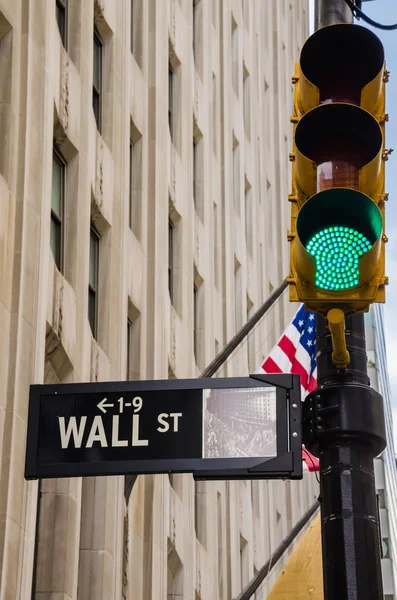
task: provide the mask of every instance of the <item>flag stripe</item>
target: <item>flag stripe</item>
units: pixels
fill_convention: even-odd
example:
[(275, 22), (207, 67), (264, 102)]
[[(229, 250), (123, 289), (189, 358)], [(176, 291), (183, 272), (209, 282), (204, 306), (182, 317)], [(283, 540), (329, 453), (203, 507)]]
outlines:
[[(317, 384), (316, 378), (317, 374), (316, 355), (315, 313), (306, 312), (302, 305), (298, 310), (295, 316), (267, 357), (258, 372), (275, 373), (288, 373), (299, 374), (301, 381), (302, 400), (304, 400), (305, 396), (316, 388)], [(309, 471), (319, 470), (319, 461), (304, 448), (302, 448), (302, 458)]]
[(291, 362), (291, 364), (294, 360), (294, 359), (296, 352), (296, 347), (290, 339), (285, 335), (280, 339), (278, 345), (283, 351), (287, 356)]
[(279, 366), (275, 363), (273, 359), (269, 357), (266, 360), (261, 369), (268, 373), (280, 373), (282, 372)]

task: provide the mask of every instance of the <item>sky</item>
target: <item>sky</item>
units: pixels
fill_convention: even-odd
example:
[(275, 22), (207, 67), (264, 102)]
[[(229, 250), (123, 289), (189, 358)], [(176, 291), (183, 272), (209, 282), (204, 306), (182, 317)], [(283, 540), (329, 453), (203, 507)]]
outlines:
[[(397, 448), (397, 30), (391, 31), (385, 31), (367, 26), (380, 38), (384, 46), (387, 68), (390, 73), (390, 79), (386, 86), (386, 111), (389, 115), (389, 121), (386, 125), (386, 148), (391, 148), (395, 150), (386, 164), (386, 186), (385, 191), (389, 193), (389, 200), (386, 206), (386, 226), (385, 231), (389, 241), (386, 245), (386, 273), (389, 277), (390, 283), (386, 289), (385, 319), (387, 355), (389, 376), (392, 393), (393, 418), (395, 447)], [(383, 24), (397, 24), (397, 0), (371, 0), (362, 2), (362, 11), (372, 19)], [(314, 0), (310, 0), (311, 31), (313, 20)], [(368, 26), (361, 20), (354, 22), (360, 25)]]

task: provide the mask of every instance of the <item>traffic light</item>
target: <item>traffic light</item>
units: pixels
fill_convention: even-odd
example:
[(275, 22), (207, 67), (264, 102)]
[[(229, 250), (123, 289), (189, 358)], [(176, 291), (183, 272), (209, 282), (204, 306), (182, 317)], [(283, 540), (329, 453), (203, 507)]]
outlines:
[(385, 256), (384, 203), (388, 196), (384, 192), (384, 164), (390, 152), (385, 149), (384, 125), (387, 118), (385, 111), (385, 84), (388, 74), (385, 68), (383, 47), (376, 35), (364, 27), (348, 24), (337, 24), (320, 29), (309, 38), (303, 46), (293, 79), (295, 85), (293, 122), (294, 132), (292, 163), (291, 226), (288, 238), (291, 243), (290, 261), (291, 271), (288, 281), (290, 285), (290, 300), (304, 302), (307, 309), (326, 314), (330, 308), (341, 308), (346, 315), (367, 310), (372, 302), (384, 302), (387, 279), (384, 272)]

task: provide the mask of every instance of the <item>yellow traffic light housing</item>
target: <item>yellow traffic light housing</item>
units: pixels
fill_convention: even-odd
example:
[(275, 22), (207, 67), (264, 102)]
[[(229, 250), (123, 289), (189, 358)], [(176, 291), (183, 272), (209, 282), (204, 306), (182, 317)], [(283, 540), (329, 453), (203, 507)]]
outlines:
[(384, 287), (387, 282), (384, 272), (385, 243), (387, 239), (384, 233), (384, 164), (388, 153), (384, 147), (385, 99), (384, 83), (386, 79), (383, 46), (377, 37), (369, 30), (356, 25), (340, 24), (320, 29), (305, 42), (293, 81), (296, 85), (294, 103), (294, 141), (292, 159), (291, 229), (288, 238), (291, 244), (290, 300), (304, 302), (307, 308), (325, 314), (333, 307), (342, 309), (346, 315), (367, 310), (372, 302), (384, 302)]

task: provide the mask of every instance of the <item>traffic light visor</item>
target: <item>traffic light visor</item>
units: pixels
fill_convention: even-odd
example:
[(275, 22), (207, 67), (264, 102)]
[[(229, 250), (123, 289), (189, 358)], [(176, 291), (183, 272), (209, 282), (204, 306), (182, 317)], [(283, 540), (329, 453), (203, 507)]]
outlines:
[(351, 104), (336, 103), (319, 106), (313, 109), (301, 118), (295, 130), (296, 162), (296, 176), (299, 189), (308, 196), (325, 189), (344, 187), (359, 189), (361, 168), (371, 163), (371, 180), (375, 185), (381, 164), (381, 153), (383, 142), (382, 131), (376, 119), (367, 111)]
[(320, 29), (308, 38), (301, 51), (300, 63), (302, 72), (306, 80), (318, 88), (320, 95), (319, 104), (330, 102), (347, 102), (360, 105), (362, 89), (377, 77), (382, 70), (384, 63), (384, 50), (382, 44), (376, 35), (366, 28), (357, 25), (345, 24), (337, 24)]

